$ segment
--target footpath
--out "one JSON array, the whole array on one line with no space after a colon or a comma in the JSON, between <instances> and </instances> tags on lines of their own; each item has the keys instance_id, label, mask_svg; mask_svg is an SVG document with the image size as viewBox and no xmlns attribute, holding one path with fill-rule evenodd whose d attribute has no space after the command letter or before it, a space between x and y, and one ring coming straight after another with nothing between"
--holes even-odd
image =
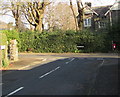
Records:
<instances>
[{"instance_id":1,"label":"footpath","mask_svg":"<svg viewBox=\"0 0 120 97\"><path fill-rule=\"evenodd\" d=\"M19 60L14 62L11 61L9 65L8 66L4 68L0 68L0 70L4 71L11 70L23 70L29 67L37 64L42 62L44 59L42 58L36 58L32 57L32 58L27 57L29 58L22 57L24 58L19 58Z\"/></svg>"},{"instance_id":2,"label":"footpath","mask_svg":"<svg viewBox=\"0 0 120 97\"><path fill-rule=\"evenodd\" d=\"M116 57L114 58L119 57L118 54L110 54L106 53L108 54L98 53L100 54L94 53L20 53L19 56L21 56L18 61L14 62L11 61L9 65L10 66L8 66L5 68L0 68L0 70L4 71L9 70L24 70L29 67L31 66L35 66L34 65L42 63L45 59L45 57L39 57L42 56L46 56L47 57L48 56L53 57L51 56L58 57L56 56L71 57L102 57L100 56L105 57L105 56L108 57Z\"/></svg>"}]
</instances>

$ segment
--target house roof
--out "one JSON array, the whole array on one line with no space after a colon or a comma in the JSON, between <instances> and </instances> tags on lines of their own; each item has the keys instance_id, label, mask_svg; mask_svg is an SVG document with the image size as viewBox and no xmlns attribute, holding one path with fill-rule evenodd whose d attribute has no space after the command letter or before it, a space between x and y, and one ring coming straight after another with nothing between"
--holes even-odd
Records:
<instances>
[{"instance_id":1,"label":"house roof","mask_svg":"<svg viewBox=\"0 0 120 97\"><path fill-rule=\"evenodd\" d=\"M97 15L99 14L97 13L90 7L86 5L85 7L86 11L85 9L85 14L88 14L93 13Z\"/></svg>"},{"instance_id":2,"label":"house roof","mask_svg":"<svg viewBox=\"0 0 120 97\"><path fill-rule=\"evenodd\" d=\"M120 0L117 0L113 5L111 8L111 10L120 10Z\"/></svg>"},{"instance_id":3,"label":"house roof","mask_svg":"<svg viewBox=\"0 0 120 97\"><path fill-rule=\"evenodd\" d=\"M104 15L110 8L111 6L112 8L112 5L104 6L90 7L86 5L85 8L85 14L88 14L93 13L98 16L104 16Z\"/></svg>"},{"instance_id":4,"label":"house roof","mask_svg":"<svg viewBox=\"0 0 120 97\"><path fill-rule=\"evenodd\" d=\"M86 14L93 13L97 15L98 16L103 17L101 16L106 16L109 12L111 10L120 10L120 0L118 0L112 5L104 6L90 7L87 5L85 5L85 7L87 10L85 12Z\"/></svg>"},{"instance_id":5,"label":"house roof","mask_svg":"<svg viewBox=\"0 0 120 97\"><path fill-rule=\"evenodd\" d=\"M107 5L109 6L105 6L95 7L92 8L95 12L99 14L99 16L104 16L107 11L109 10L112 5Z\"/></svg>"},{"instance_id":6,"label":"house roof","mask_svg":"<svg viewBox=\"0 0 120 97\"><path fill-rule=\"evenodd\" d=\"M119 0L115 2L109 9L105 14L105 16L112 10L120 10L120 0Z\"/></svg>"}]
</instances>

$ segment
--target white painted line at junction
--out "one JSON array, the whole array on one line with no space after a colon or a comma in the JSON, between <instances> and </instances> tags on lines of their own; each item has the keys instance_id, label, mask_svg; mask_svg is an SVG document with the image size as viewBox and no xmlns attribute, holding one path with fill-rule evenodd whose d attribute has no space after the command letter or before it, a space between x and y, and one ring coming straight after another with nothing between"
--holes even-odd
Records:
<instances>
[{"instance_id":1,"label":"white painted line at junction","mask_svg":"<svg viewBox=\"0 0 120 97\"><path fill-rule=\"evenodd\" d=\"M43 75L38 78L42 78L50 74L60 68L60 66L58 66L58 67L52 70L47 73L46 73Z\"/></svg>"},{"instance_id":2,"label":"white painted line at junction","mask_svg":"<svg viewBox=\"0 0 120 97\"><path fill-rule=\"evenodd\" d=\"M66 62L67 65L69 62Z\"/></svg>"},{"instance_id":3,"label":"white painted line at junction","mask_svg":"<svg viewBox=\"0 0 120 97\"><path fill-rule=\"evenodd\" d=\"M105 60L104 59L100 61L102 61L102 63L97 67L99 68L104 64Z\"/></svg>"},{"instance_id":4,"label":"white painted line at junction","mask_svg":"<svg viewBox=\"0 0 120 97\"><path fill-rule=\"evenodd\" d=\"M101 67L104 63L104 59L100 65Z\"/></svg>"},{"instance_id":5,"label":"white painted line at junction","mask_svg":"<svg viewBox=\"0 0 120 97\"><path fill-rule=\"evenodd\" d=\"M3 83L0 83L1 86Z\"/></svg>"},{"instance_id":6,"label":"white painted line at junction","mask_svg":"<svg viewBox=\"0 0 120 97\"><path fill-rule=\"evenodd\" d=\"M72 61L76 58L72 58L71 61Z\"/></svg>"},{"instance_id":7,"label":"white painted line at junction","mask_svg":"<svg viewBox=\"0 0 120 97\"><path fill-rule=\"evenodd\" d=\"M68 62L65 63L67 64L73 61L75 58L73 58Z\"/></svg>"},{"instance_id":8,"label":"white painted line at junction","mask_svg":"<svg viewBox=\"0 0 120 97\"><path fill-rule=\"evenodd\" d=\"M21 87L17 89L16 90L10 93L6 96L4 97L6 97L10 96L23 89L25 87Z\"/></svg>"}]
</instances>

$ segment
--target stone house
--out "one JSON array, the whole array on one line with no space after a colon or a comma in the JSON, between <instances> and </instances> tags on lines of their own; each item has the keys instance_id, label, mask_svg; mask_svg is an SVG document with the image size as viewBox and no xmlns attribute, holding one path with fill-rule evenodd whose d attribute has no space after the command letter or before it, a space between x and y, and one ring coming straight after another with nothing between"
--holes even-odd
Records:
<instances>
[{"instance_id":1,"label":"stone house","mask_svg":"<svg viewBox=\"0 0 120 97\"><path fill-rule=\"evenodd\" d=\"M85 3L84 12L84 16L83 21L84 19L83 27L86 28L91 28L89 29L94 30L96 31L100 29L105 29L108 25L112 25L115 21L118 21L120 14L120 1L117 1L112 5L105 6L91 7L91 4L89 3Z\"/></svg>"}]
</instances>

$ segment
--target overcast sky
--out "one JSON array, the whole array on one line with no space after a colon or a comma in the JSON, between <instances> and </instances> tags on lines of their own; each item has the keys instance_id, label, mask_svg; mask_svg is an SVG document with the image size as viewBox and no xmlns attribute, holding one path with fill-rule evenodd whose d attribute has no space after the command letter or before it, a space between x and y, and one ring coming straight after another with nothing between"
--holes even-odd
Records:
<instances>
[{"instance_id":1,"label":"overcast sky","mask_svg":"<svg viewBox=\"0 0 120 97\"><path fill-rule=\"evenodd\" d=\"M92 6L99 6L110 5L114 4L116 0L82 0L83 4L85 3L83 2L91 2L92 4ZM0 16L0 21L7 22L5 23L14 22L14 19L12 17L8 16ZM54 1L57 2L55 1L60 2L68 2L70 0L51 0L54 2ZM75 0L71 0L75 3L77 1ZM8 0L3 0L6 1Z\"/></svg>"}]
</instances>

